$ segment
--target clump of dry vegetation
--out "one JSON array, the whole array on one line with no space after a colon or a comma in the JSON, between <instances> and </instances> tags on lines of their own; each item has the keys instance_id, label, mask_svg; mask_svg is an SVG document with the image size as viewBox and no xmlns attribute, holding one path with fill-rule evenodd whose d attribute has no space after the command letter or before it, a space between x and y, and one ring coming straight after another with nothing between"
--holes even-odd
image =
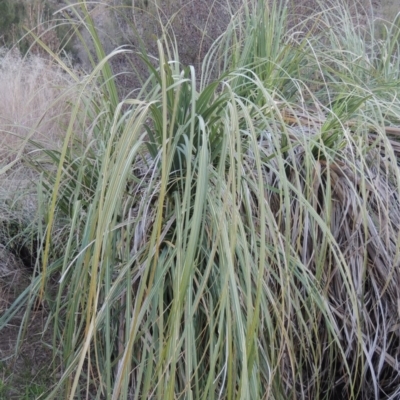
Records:
<instances>
[{"instance_id":1,"label":"clump of dry vegetation","mask_svg":"<svg viewBox=\"0 0 400 400\"><path fill-rule=\"evenodd\" d=\"M67 92L67 88L71 86L72 79L51 61L44 59L37 55L22 56L17 49L9 51L4 48L0 50L0 91L2 95L0 99L0 161L3 166L5 161L13 161L23 147L22 143L30 138L44 142L55 143L63 138L63 123L68 119L68 100L73 99L71 94L65 96L64 101L59 101L60 95Z\"/></svg>"},{"instance_id":2,"label":"clump of dry vegetation","mask_svg":"<svg viewBox=\"0 0 400 400\"><path fill-rule=\"evenodd\" d=\"M52 354L54 381L45 397L128 399L263 399L398 399L400 395L399 349L400 345L400 193L399 145L400 123L400 15L377 30L375 21L359 14L345 2L318 2L316 12L299 21L288 2L242 1L223 34L211 42L199 65L186 65L179 57L179 18L166 19L158 3L141 5L158 15L160 32L149 52L143 39L139 56L148 73L132 70L143 83L137 91L121 91L113 59L129 58L132 49L105 50L93 19L99 11L84 2L71 11L86 32L82 37L93 65L80 78L54 53L47 51L74 82L52 100L28 133L42 134L45 124L63 128L63 142L30 140L28 151L19 151L16 159L6 161L2 171L13 172L18 160L40 177L31 215L36 215L19 236L36 245L34 272L29 286L0 316L0 328L7 329L12 318L24 311L20 332L27 326L31 310L44 309ZM16 129L12 120L8 132Z\"/></svg>"}]
</instances>

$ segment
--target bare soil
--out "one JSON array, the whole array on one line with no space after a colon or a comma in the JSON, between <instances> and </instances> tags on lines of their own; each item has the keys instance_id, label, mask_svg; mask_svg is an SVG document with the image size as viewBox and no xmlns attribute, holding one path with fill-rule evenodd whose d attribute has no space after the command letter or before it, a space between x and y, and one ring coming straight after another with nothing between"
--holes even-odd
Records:
<instances>
[{"instance_id":1,"label":"bare soil","mask_svg":"<svg viewBox=\"0 0 400 400\"><path fill-rule=\"evenodd\" d=\"M23 323L23 315L26 309L22 308L7 324L0 334L0 400L11 399L35 399L48 390L54 377L51 376L52 352L49 346L50 340L50 332L44 330L47 320L47 314L43 309L32 310L28 321ZM0 318L3 313L18 297L30 283L31 271L27 271L21 261L4 247L0 245Z\"/></svg>"}]
</instances>

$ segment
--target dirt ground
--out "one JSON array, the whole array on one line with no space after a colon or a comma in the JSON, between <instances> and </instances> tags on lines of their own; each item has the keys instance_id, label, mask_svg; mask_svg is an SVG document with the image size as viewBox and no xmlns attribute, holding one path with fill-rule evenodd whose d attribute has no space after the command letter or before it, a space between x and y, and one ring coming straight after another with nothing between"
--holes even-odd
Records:
<instances>
[{"instance_id":1,"label":"dirt ground","mask_svg":"<svg viewBox=\"0 0 400 400\"><path fill-rule=\"evenodd\" d=\"M13 399L35 399L48 390L54 377L51 376L52 370L51 366L52 356L48 343L51 343L49 329L44 333L47 315L43 309L32 310L27 324L22 324L22 318L25 310L21 309L0 333L0 400ZM20 260L0 245L0 320L4 311L13 303L29 284L31 278L30 273Z\"/></svg>"}]
</instances>

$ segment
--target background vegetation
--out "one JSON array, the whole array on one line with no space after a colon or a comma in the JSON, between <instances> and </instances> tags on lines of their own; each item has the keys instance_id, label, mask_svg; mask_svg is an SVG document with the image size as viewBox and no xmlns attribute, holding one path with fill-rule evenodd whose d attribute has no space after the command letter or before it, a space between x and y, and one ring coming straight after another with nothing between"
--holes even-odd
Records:
<instances>
[{"instance_id":1,"label":"background vegetation","mask_svg":"<svg viewBox=\"0 0 400 400\"><path fill-rule=\"evenodd\" d=\"M5 337L16 336L15 359L36 332L47 350L45 379L38 379L38 367L20 368L18 379L5 378L13 364L0 365L0 397L26 393L37 398L176 399L264 399L397 399L400 395L398 360L400 341L400 173L398 161L400 147L399 60L400 14L391 22L375 20L372 4L335 1L310 3L248 1L223 4L227 27L221 32L198 29L204 48L180 43L180 29L187 30L186 20L177 16L178 1L157 8L158 3L96 5L83 2L69 8L62 20L46 21L44 30L34 29L26 38L31 48L23 59L18 51L2 55L0 70L7 100L0 104L2 152L0 160L1 187L1 249L18 256L24 267L1 263L2 312L0 326ZM104 34L111 27L97 17L105 10L114 14L116 23L130 29L134 41L128 46L114 47ZM77 52L81 65L79 71L72 56L46 41L60 26L82 44ZM143 21L157 21L153 34L134 19L143 12ZM37 383L18 388L21 375ZM28 284L16 279L18 274L30 276ZM125 44L126 29L115 46Z\"/></svg>"}]
</instances>

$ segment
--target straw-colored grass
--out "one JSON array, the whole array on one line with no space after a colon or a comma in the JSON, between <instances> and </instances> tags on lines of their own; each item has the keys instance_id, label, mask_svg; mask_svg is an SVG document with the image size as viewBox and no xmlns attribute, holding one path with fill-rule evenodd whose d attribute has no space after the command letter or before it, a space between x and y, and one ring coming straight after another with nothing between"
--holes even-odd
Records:
<instances>
[{"instance_id":1,"label":"straw-colored grass","mask_svg":"<svg viewBox=\"0 0 400 400\"><path fill-rule=\"evenodd\" d=\"M297 25L290 24L290 8L283 2L245 1L226 32L213 44L199 71L182 65L170 31L158 43L158 65L143 52L150 77L136 97L120 99L108 60L127 50L117 49L106 56L83 1L80 11L94 42L97 62L78 88L62 148L52 149L31 141L39 150L22 158L41 173L36 228L31 230L38 244L37 272L30 286L0 318L3 327L22 306L29 310L40 303L49 310L53 332L54 370L62 374L46 397L125 399L397 399L400 395L399 351L400 319L400 181L398 136L400 132L399 73L399 15L383 37L373 34L374 24L356 25L345 4L321 2L322 11Z\"/></svg>"},{"instance_id":2,"label":"straw-colored grass","mask_svg":"<svg viewBox=\"0 0 400 400\"><path fill-rule=\"evenodd\" d=\"M62 101L58 100L62 92L68 93L66 89L72 87L72 80L58 67L52 62L35 55L22 57L16 48L8 52L4 47L0 52L0 165L4 166L6 162L15 160L24 142L30 137L42 142L55 144L64 137L62 124L69 119L68 102L72 97L71 93Z\"/></svg>"}]
</instances>

